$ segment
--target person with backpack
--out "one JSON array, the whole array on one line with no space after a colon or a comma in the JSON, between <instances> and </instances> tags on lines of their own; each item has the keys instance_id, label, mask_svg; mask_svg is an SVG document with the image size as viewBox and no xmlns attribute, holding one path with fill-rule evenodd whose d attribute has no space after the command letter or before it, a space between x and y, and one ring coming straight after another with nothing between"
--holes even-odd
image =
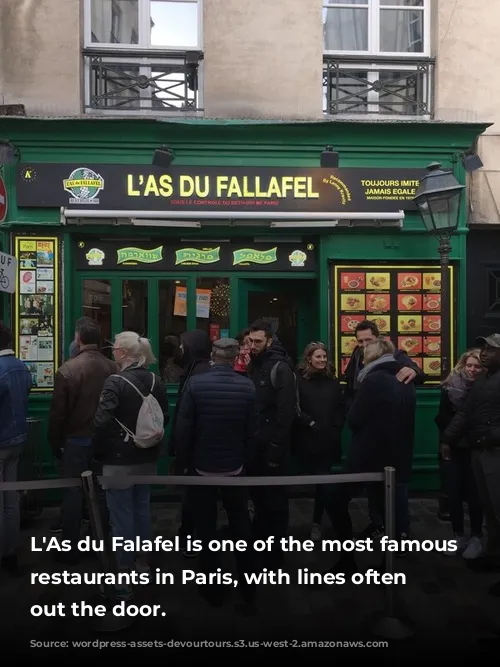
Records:
<instances>
[{"instance_id":1,"label":"person with backpack","mask_svg":"<svg viewBox=\"0 0 500 667\"><path fill-rule=\"evenodd\" d=\"M128 331L117 334L113 346L113 355L120 372L112 375L105 381L94 420L94 432L92 443L94 459L102 465L103 487L110 516L113 537L121 537L126 540L151 540L150 485L131 485L126 479L128 475L155 475L165 429L169 421L167 396L161 378L147 369L155 360L149 340L134 332ZM118 569L126 572L134 569L138 572L149 572L147 556L120 549L116 553ZM116 592L119 599L129 600L133 596L130 586L116 586ZM105 477L115 478L107 484ZM115 484L119 477L119 487Z\"/></svg>"},{"instance_id":2,"label":"person with backpack","mask_svg":"<svg viewBox=\"0 0 500 667\"><path fill-rule=\"evenodd\" d=\"M258 476L277 476L285 474L290 451L292 426L297 415L297 397L295 376L284 355L272 346L273 336L270 324L262 319L251 324L249 337L251 360L247 370L248 377L254 384L256 391L258 422L254 460L250 467L251 474ZM255 512L254 527L258 538L265 539L271 535L275 537L275 544L287 534L289 514L287 487L262 486L264 487L252 487L252 498ZM274 553L279 562L282 558L282 554L277 547Z\"/></svg>"}]
</instances>

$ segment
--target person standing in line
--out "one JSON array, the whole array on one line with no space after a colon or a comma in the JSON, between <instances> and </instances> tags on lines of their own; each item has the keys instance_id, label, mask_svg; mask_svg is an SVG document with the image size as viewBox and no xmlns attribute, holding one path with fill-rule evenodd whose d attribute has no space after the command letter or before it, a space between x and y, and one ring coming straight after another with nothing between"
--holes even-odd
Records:
<instances>
[{"instance_id":1,"label":"person standing in line","mask_svg":"<svg viewBox=\"0 0 500 667\"><path fill-rule=\"evenodd\" d=\"M177 452L177 419L182 402L185 383L192 377L204 373L211 368L211 355L212 347L209 334L202 330L194 330L181 334L179 364L183 370L179 378L178 396L173 416L168 448L168 455L176 460ZM194 512L192 508L192 487L185 487L183 493L181 525L177 534L184 545L188 536L194 537L195 529ZM187 558L196 557L196 553L184 548L183 555ZM177 462L173 461L176 468Z\"/></svg>"},{"instance_id":2,"label":"person standing in line","mask_svg":"<svg viewBox=\"0 0 500 667\"><path fill-rule=\"evenodd\" d=\"M443 468L445 485L449 502L452 527L458 544L458 552L467 560L474 560L483 554L482 541L483 512L472 468L471 452L466 439L462 438L456 446L442 445L440 453L444 463ZM483 371L479 349L473 349L464 353L455 367L443 384L439 408L435 421L441 436L450 424L457 410L461 408L476 380ZM469 515L471 527L471 536L468 540L465 535L463 501L468 503ZM455 555L457 551L451 551L448 555Z\"/></svg>"},{"instance_id":3,"label":"person standing in line","mask_svg":"<svg viewBox=\"0 0 500 667\"><path fill-rule=\"evenodd\" d=\"M416 396L411 386L396 379L402 365L396 360L394 344L381 337L365 347L365 365L359 375L359 388L347 416L347 423L352 433L352 439L346 455L346 462L342 472L347 474L362 473L380 473L388 466L396 468L396 483L406 483L411 473L412 453L410 447L409 429L413 427L411 417L415 409ZM349 501L365 483L335 484L327 490L326 509L338 539L344 541L353 539L352 521L349 512ZM357 571L355 558L353 552L342 552L340 560L330 571L352 574ZM377 511L383 516L385 512L384 489L382 483L371 483L377 498ZM396 502L396 533L401 534L401 507L399 513Z\"/></svg>"},{"instance_id":4,"label":"person standing in line","mask_svg":"<svg viewBox=\"0 0 500 667\"><path fill-rule=\"evenodd\" d=\"M377 326L374 322L366 320L358 324L355 330L355 336L358 344L344 373L345 386L344 397L347 413L348 412L359 388L359 375L364 366L364 351L368 345L376 341L381 335ZM394 355L395 359L401 366L396 378L401 382L412 387L416 399L416 386L421 385L426 382L426 376L422 369L402 350L395 348ZM367 494L370 523L359 536L360 540L369 537L376 539L384 535L384 519L377 511L378 502L376 487L368 487ZM408 484L399 483L396 488L396 502L402 518L402 534L398 537L408 539L410 531L410 523L408 489ZM413 414L407 433L411 439L408 444L413 452L414 440L415 414Z\"/></svg>"},{"instance_id":5,"label":"person standing in line","mask_svg":"<svg viewBox=\"0 0 500 667\"><path fill-rule=\"evenodd\" d=\"M62 533L62 516L59 511L59 515L54 519L49 528L50 532L55 533ZM75 358L79 353L79 348L77 343L75 339L73 339L69 347L69 359ZM56 463L57 473L59 477L63 477L62 459L56 459ZM83 522L88 524L88 513L85 502L83 502L83 508L82 512L83 516Z\"/></svg>"},{"instance_id":6,"label":"person standing in line","mask_svg":"<svg viewBox=\"0 0 500 667\"><path fill-rule=\"evenodd\" d=\"M134 485L127 481L127 476L155 475L163 441L164 430L169 421L167 397L161 378L147 369L155 360L149 340L130 330L117 335L113 347L113 354L120 371L106 379L94 419L94 431L92 441L93 458L102 466L102 487L105 491L113 536L133 541L137 538L151 540L150 485ZM139 446L134 438L142 432L138 420L144 399L152 397L162 415L162 427L150 446ZM119 572L129 573L133 568L138 572L150 573L150 566L146 555L120 548L115 552ZM115 588L119 599L128 600L134 596L130 586L118 584ZM119 485L106 483L106 476L118 481Z\"/></svg>"},{"instance_id":7,"label":"person standing in line","mask_svg":"<svg viewBox=\"0 0 500 667\"><path fill-rule=\"evenodd\" d=\"M187 383L177 422L178 462L183 473L208 477L240 477L245 475L247 463L252 454L257 426L255 387L249 379L234 371L233 365L240 348L237 340L228 338L214 341L212 354L213 366L205 373L191 378ZM193 504L197 537L202 540L201 567L205 574L216 572L219 565L218 555L206 547L217 536L217 511L219 494L222 499L233 541L243 540L250 546L252 542L252 531L248 509L247 489L243 486L215 486L193 486ZM253 606L256 587L246 582L245 575L252 572L252 551L250 547L245 551L236 553L238 573L238 589L245 603ZM225 586L200 586L200 592L210 604L217 606L223 603Z\"/></svg>"},{"instance_id":8,"label":"person standing in line","mask_svg":"<svg viewBox=\"0 0 500 667\"><path fill-rule=\"evenodd\" d=\"M341 388L331 364L328 359L326 346L321 342L310 342L305 349L302 360L297 369L298 392L300 411L297 426L294 430L294 449L298 458L301 474L313 474L324 475L331 474L332 466L341 461L341 435L344 422L344 409ZM317 485L315 494L311 540L321 541L321 524L324 512L324 485Z\"/></svg>"},{"instance_id":9,"label":"person standing in line","mask_svg":"<svg viewBox=\"0 0 500 667\"><path fill-rule=\"evenodd\" d=\"M17 358L12 348L12 336L10 330L0 324L0 482L16 482L19 461L28 433L27 421L28 413L28 399L32 386L31 374L25 363ZM24 573L18 559L20 528L20 512L18 491L0 491L0 561L2 571L15 575Z\"/></svg>"},{"instance_id":10,"label":"person standing in line","mask_svg":"<svg viewBox=\"0 0 500 667\"><path fill-rule=\"evenodd\" d=\"M78 354L64 363L58 370L55 380L48 422L48 442L56 459L61 462L63 476L69 478L79 477L84 471L91 469L93 460L91 445L94 417L105 380L118 369L116 365L101 354L99 347L101 333L98 324L90 318L84 316L75 323L75 341L78 348ZM64 489L61 513L63 539L71 542L73 549L69 552L54 552L54 559L67 564L75 564L79 561L80 555L76 548L80 535L83 513L83 495L80 487Z\"/></svg>"},{"instance_id":11,"label":"person standing in line","mask_svg":"<svg viewBox=\"0 0 500 667\"><path fill-rule=\"evenodd\" d=\"M256 389L258 417L258 424L254 460L251 468L253 476L280 476L285 474L291 446L292 426L297 416L297 398L294 374L283 354L273 348L273 336L270 324L262 319L251 324L249 337L251 353L251 361L247 372ZM253 487L252 498L255 510L254 525L257 537L264 539L270 536L275 536L275 550L268 555L273 565L280 565L283 561L283 552L279 546L279 540L287 536L289 517L289 505L287 488L282 486Z\"/></svg>"},{"instance_id":12,"label":"person standing in line","mask_svg":"<svg viewBox=\"0 0 500 667\"><path fill-rule=\"evenodd\" d=\"M248 366L250 362L250 342L249 337L250 329L246 328L235 337L239 344L239 353L236 358L234 364L234 369L235 371L246 375Z\"/></svg>"},{"instance_id":13,"label":"person standing in line","mask_svg":"<svg viewBox=\"0 0 500 667\"><path fill-rule=\"evenodd\" d=\"M489 571L497 570L500 564L500 333L495 333L485 338L481 337L476 340L476 344L481 346L480 362L487 371L478 376L469 392L466 400L456 412L452 420L441 436L441 451L447 453L446 444L449 448L456 447L465 436L471 450L472 466L486 522L487 541L485 557L473 560L474 569ZM500 596L500 582L490 587L490 594Z\"/></svg>"}]
</instances>

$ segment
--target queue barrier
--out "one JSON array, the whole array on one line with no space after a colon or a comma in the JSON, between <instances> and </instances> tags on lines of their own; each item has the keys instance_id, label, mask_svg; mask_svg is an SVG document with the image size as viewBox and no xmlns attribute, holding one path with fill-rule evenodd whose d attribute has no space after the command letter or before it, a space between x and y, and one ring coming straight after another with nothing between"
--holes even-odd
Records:
<instances>
[{"instance_id":1,"label":"queue barrier","mask_svg":"<svg viewBox=\"0 0 500 667\"><path fill-rule=\"evenodd\" d=\"M123 487L124 479L129 485L142 484L161 486L275 486L316 485L350 483L355 484L375 482L384 483L385 495L385 534L389 540L395 539L395 467L386 467L383 473L360 473L342 474L252 477L184 476L164 476L150 475L144 476L124 475L96 476L91 470L83 472L80 478L73 478L9 482L0 482L0 491L16 491L58 489L82 487L88 507L92 531L95 538L106 544L104 527L100 509L98 485L105 479L106 488ZM384 610L375 616L371 629L375 635L390 639L406 639L414 634L411 626L396 615L393 584L384 587ZM94 629L106 632L122 630L132 624L134 619L126 618L118 618L106 613L106 617L92 617L98 624ZM102 572L113 572L116 566L112 554L108 548L98 552ZM385 550L385 573L394 574L394 552ZM104 591L107 602L115 600L115 587L107 586Z\"/></svg>"}]
</instances>

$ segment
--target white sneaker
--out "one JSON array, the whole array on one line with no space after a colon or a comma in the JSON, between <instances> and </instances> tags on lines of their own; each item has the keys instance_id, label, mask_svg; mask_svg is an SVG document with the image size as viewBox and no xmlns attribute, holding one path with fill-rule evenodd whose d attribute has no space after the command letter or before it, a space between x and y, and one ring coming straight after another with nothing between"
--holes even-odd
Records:
<instances>
[{"instance_id":1,"label":"white sneaker","mask_svg":"<svg viewBox=\"0 0 500 667\"><path fill-rule=\"evenodd\" d=\"M460 554L465 550L468 545L469 541L465 535L454 535L454 539L458 545L456 551L451 549L442 553L444 554L442 555L451 557L456 556Z\"/></svg>"},{"instance_id":2,"label":"white sneaker","mask_svg":"<svg viewBox=\"0 0 500 667\"><path fill-rule=\"evenodd\" d=\"M474 560L481 556L483 552L483 547L481 541L478 537L472 537L467 546L462 556L465 559L470 560Z\"/></svg>"},{"instance_id":3,"label":"white sneaker","mask_svg":"<svg viewBox=\"0 0 500 667\"><path fill-rule=\"evenodd\" d=\"M311 535L310 536L312 541L316 542L320 542L322 538L322 534L321 527L317 524L313 524L311 531Z\"/></svg>"}]
</instances>

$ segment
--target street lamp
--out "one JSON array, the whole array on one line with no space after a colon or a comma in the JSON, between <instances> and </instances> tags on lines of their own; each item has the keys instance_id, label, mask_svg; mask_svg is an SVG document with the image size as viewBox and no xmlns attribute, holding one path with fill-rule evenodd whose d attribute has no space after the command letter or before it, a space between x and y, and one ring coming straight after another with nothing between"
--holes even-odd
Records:
<instances>
[{"instance_id":1,"label":"street lamp","mask_svg":"<svg viewBox=\"0 0 500 667\"><path fill-rule=\"evenodd\" d=\"M434 162L427 167L428 172L421 180L414 199L426 229L439 240L438 251L440 255L441 279L441 338L442 360L441 371L443 379L447 377L450 371L450 333L452 324L450 320L450 304L449 255L452 249L451 244L451 235L457 230L459 223L462 198L462 192L465 186L459 184L451 170L441 170L441 164Z\"/></svg>"}]
</instances>

